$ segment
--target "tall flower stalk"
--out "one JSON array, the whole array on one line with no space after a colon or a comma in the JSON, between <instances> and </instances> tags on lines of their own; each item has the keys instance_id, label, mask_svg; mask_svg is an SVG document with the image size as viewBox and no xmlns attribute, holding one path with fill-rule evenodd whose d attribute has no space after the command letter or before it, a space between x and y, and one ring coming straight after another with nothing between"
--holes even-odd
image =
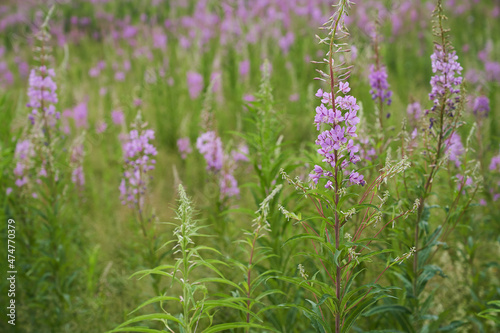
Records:
<instances>
[{"instance_id":1,"label":"tall flower stalk","mask_svg":"<svg viewBox=\"0 0 500 333\"><path fill-rule=\"evenodd\" d=\"M122 142L123 160L123 172L121 181L119 187L120 195L120 199L123 205L129 206L135 212L135 218L138 223L143 235L145 253L144 258L151 266L156 265L161 258L156 252L159 246L158 241L156 224L157 220L154 208L150 202L150 185L152 178L151 172L155 169L156 162L157 150L152 141L156 138L154 130L148 128L148 123L143 121L140 111L131 126L131 129ZM160 281L159 276L152 275L152 286L155 292L159 292L159 285Z\"/></svg>"},{"instance_id":2,"label":"tall flower stalk","mask_svg":"<svg viewBox=\"0 0 500 333\"><path fill-rule=\"evenodd\" d=\"M384 104L390 105L392 102L392 91L389 89L387 69L381 62L380 50L377 32L375 30L373 41L373 46L375 54L375 64L371 64L369 68L369 83L371 87L370 94L372 95L372 99L378 103L378 115L380 128L383 129L384 108ZM390 118L390 113L387 113L386 118Z\"/></svg>"},{"instance_id":3,"label":"tall flower stalk","mask_svg":"<svg viewBox=\"0 0 500 333\"><path fill-rule=\"evenodd\" d=\"M236 150L229 152L224 150L222 140L216 130L216 120L212 109L213 105L214 86L217 82L217 79L213 79L208 88L203 103L203 108L201 112L201 128L205 131L197 138L196 147L203 156L207 164L206 170L218 188L218 196L216 200L216 212L217 214L226 208L227 203L229 199L239 196L239 190L238 183L234 175L237 168L237 163L241 161L249 161L246 155L248 152L248 147L242 145Z\"/></svg>"},{"instance_id":4,"label":"tall flower stalk","mask_svg":"<svg viewBox=\"0 0 500 333\"><path fill-rule=\"evenodd\" d=\"M20 209L23 215L20 219L23 224L21 231L24 235L19 237L25 239L23 245L26 255L22 260L23 269L19 281L22 291L21 295L30 301L24 302L31 312L30 320L41 331L60 330L69 319L70 303L66 300L78 298L73 282L77 280L78 270L69 260L79 227L61 220L71 196L71 167L68 163L69 158L65 138L60 131L60 113L58 109L58 86L56 82L56 72L52 66L51 37L49 23L55 7L51 7L42 25L35 35L34 57L36 64L29 73L27 93L29 101L26 105L29 110L24 131L16 146L14 159L15 165L14 169L16 194L23 199Z\"/></svg>"},{"instance_id":5,"label":"tall flower stalk","mask_svg":"<svg viewBox=\"0 0 500 333\"><path fill-rule=\"evenodd\" d=\"M157 151L155 147L150 141L155 139L155 134L153 130L147 128L147 123L143 122L140 112L132 125L132 129L128 134L122 146L124 158L124 168L123 177L119 187L122 204L127 204L134 209L137 215L140 226L144 236L147 237L147 227L154 216L148 216L149 212L145 211L149 193L150 173L155 168Z\"/></svg>"},{"instance_id":6,"label":"tall flower stalk","mask_svg":"<svg viewBox=\"0 0 500 333\"><path fill-rule=\"evenodd\" d=\"M443 22L446 18L443 13L441 1L438 1L434 14L436 21L436 25L434 28L434 34L439 40L435 42L434 49L434 53L431 55L433 76L430 81L432 90L428 97L433 103L432 109L425 111L429 116L429 130L428 135L433 138L437 139L437 143L435 147L435 155L429 150L431 157L431 168L424 185L422 195L420 199L421 204L417 214L417 221L415 229L415 244L418 246L420 232L419 225L422 218L426 200L432 188L434 178L441 165L443 155L445 148L445 140L454 133L458 123L457 107L460 101L460 90L459 86L462 82L461 72L462 68L458 62L458 58L452 46L448 40L448 30L443 27ZM414 257L414 291L416 294L416 287L418 272L418 248Z\"/></svg>"},{"instance_id":7,"label":"tall flower stalk","mask_svg":"<svg viewBox=\"0 0 500 333\"><path fill-rule=\"evenodd\" d=\"M346 44L338 43L349 35L345 26L344 20L347 15L347 10L352 3L348 0L344 0L339 2L337 11L325 25L330 37L327 63L329 74L322 73L322 78L328 81L330 92L325 93L319 90L317 96L321 95L321 102L333 107L329 110L322 104L316 111L317 115L315 121L319 127L319 123L326 123L332 128L328 131L323 131L315 142L322 147L317 152L324 157L323 161L333 168L333 172L316 166L312 177L317 184L318 176L327 178L326 186L334 190L333 199L335 210L334 230L335 236L335 248L338 252L340 245L340 217L338 212L340 195L339 190L342 184L339 177L350 163L355 164L360 158L355 154L359 148L353 144L353 140L348 138L356 137L356 124L360 121L356 114L359 108L354 97L346 94L351 90L346 80L350 74L350 67L344 67L345 63L335 64L335 54L349 52L345 48ZM337 299L342 299L340 282L342 273L341 265L336 265L335 279L336 295ZM350 183L364 185L363 176L353 171L349 176ZM340 332L341 320L340 311L336 312L335 319L335 332ZM344 157L342 152L350 154ZM339 163L340 158L344 160ZM323 117L318 120L318 116Z\"/></svg>"},{"instance_id":8,"label":"tall flower stalk","mask_svg":"<svg viewBox=\"0 0 500 333\"><path fill-rule=\"evenodd\" d=\"M354 288L353 283L359 273L356 267L369 258L385 251L374 251L363 254L373 240L366 241L362 234L368 226L376 227L383 219L387 196L383 196L378 203L376 194L381 184L409 167L409 163L406 158L396 162L389 159L378 177L372 183L367 183L363 176L354 168L361 158L356 154L359 150L359 145L353 141L357 139L356 126L360 120L357 115L359 108L356 98L348 94L351 89L347 81L352 67L338 60L341 54L349 51L343 40L349 35L343 22L352 3L347 0L342 0L334 7L338 9L325 25L328 35L325 39L320 39L320 44L328 44L329 48L325 58L321 63L327 65L328 73L318 70L321 75L319 79L327 83L330 91L317 90L316 96L321 98L321 104L317 107L314 122L317 130L326 127L318 136L316 142L323 164L315 166L310 176L313 187L309 188L298 179L292 179L282 170L283 178L295 186L296 190L311 200L318 214L317 219L321 222L321 226L311 225L313 219L302 219L301 214L290 212L281 206L281 211L287 218L295 220L303 227L306 233L292 237L287 241L303 239L310 240L314 249L313 257L320 261L323 274L329 283L319 282L315 278L309 279L307 274L301 269L302 278L281 278L305 288L312 293L314 300L309 300L313 305L313 310L304 312L312 321L314 326L330 331L329 315L333 316L334 324L333 332L348 332L360 314L365 311L382 296L382 288L376 284L382 276L392 265L410 257L413 250L391 261L375 279L375 284ZM389 225L394 224L396 220L407 217L416 211L419 205L418 200L412 208L402 211L380 226L375 238ZM365 185L365 190L356 202L358 188Z\"/></svg>"},{"instance_id":9,"label":"tall flower stalk","mask_svg":"<svg viewBox=\"0 0 500 333\"><path fill-rule=\"evenodd\" d=\"M427 160L423 171L425 175L418 193L420 204L417 212L413 240L416 250L413 260L412 273L410 277L412 288L408 291L412 296L412 309L414 329L418 330L422 322L422 318L426 311L421 306L419 298L425 284L421 282L420 275L426 273L428 277L426 281L439 272L425 265L430 259L429 251L436 246L438 241L443 240L442 229L441 225L431 232L427 226L430 214L428 202L438 172L448 160L452 160L457 167L461 165L460 157L464 152L460 137L456 131L460 124L460 115L463 104L463 99L461 90L462 78L461 74L462 68L458 62L458 58L452 46L448 40L448 31L443 25L446 18L443 12L441 1L439 1L434 12L435 24L433 31L437 39L434 45L434 51L431 56L433 76L430 81L431 89L429 96L432 106L425 113L428 118L428 125L424 137L424 149ZM467 179L462 179L457 195L448 211L443 226L456 218L460 219L464 215L455 213L460 210L456 208ZM463 208L462 213L468 208L468 204ZM458 215L452 218L454 214Z\"/></svg>"},{"instance_id":10,"label":"tall flower stalk","mask_svg":"<svg viewBox=\"0 0 500 333\"><path fill-rule=\"evenodd\" d=\"M35 49L36 58L40 64L32 69L29 76L28 97L29 101L26 106L30 109L28 116L30 126L25 130L23 139L18 141L16 148L16 165L14 172L17 179L16 184L21 190L25 189L24 193L30 192L31 196L36 199L40 197L40 192L48 191L50 196L42 196L55 201L57 194L57 183L59 176L55 164L58 136L58 125L61 113L55 109L58 102L57 85L54 80L56 75L54 69L50 68L51 55L49 46L50 36L48 24L53 11L53 6L36 36L37 45ZM48 206L53 207L54 202L49 202Z\"/></svg>"}]
</instances>

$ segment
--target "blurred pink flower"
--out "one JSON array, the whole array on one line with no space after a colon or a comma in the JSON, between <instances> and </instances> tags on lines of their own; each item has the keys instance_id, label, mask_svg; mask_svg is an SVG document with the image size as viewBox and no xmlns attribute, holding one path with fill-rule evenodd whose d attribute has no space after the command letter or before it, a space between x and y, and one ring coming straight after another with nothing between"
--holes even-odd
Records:
<instances>
[{"instance_id":1,"label":"blurred pink flower","mask_svg":"<svg viewBox=\"0 0 500 333\"><path fill-rule=\"evenodd\" d=\"M191 99L195 99L199 96L203 89L204 82L203 81L203 76L197 72L189 71L187 74L187 83L189 92Z\"/></svg>"},{"instance_id":2,"label":"blurred pink flower","mask_svg":"<svg viewBox=\"0 0 500 333\"><path fill-rule=\"evenodd\" d=\"M120 110L114 110L116 111L112 111L111 115L113 123L117 125L121 125L124 121L124 115L122 111Z\"/></svg>"}]
</instances>

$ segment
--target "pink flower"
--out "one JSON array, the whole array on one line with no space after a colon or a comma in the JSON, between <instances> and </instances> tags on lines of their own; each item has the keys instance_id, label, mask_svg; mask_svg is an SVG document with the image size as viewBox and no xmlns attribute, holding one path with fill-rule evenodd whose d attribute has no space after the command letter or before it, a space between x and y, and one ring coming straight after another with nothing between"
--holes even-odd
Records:
<instances>
[{"instance_id":1,"label":"pink flower","mask_svg":"<svg viewBox=\"0 0 500 333\"><path fill-rule=\"evenodd\" d=\"M365 184L365 181L363 180L364 176L359 174L358 172L351 172L351 173L349 176L349 181L354 184L363 185Z\"/></svg>"},{"instance_id":2,"label":"pink flower","mask_svg":"<svg viewBox=\"0 0 500 333\"><path fill-rule=\"evenodd\" d=\"M104 132L107 128L107 123L104 121L100 121L96 127L96 133L98 133L99 134Z\"/></svg>"},{"instance_id":3,"label":"pink flower","mask_svg":"<svg viewBox=\"0 0 500 333\"><path fill-rule=\"evenodd\" d=\"M500 153L492 158L489 166L489 170L493 171L494 170L498 170L500 165Z\"/></svg>"},{"instance_id":4,"label":"pink flower","mask_svg":"<svg viewBox=\"0 0 500 333\"><path fill-rule=\"evenodd\" d=\"M124 115L122 111L120 110L115 110L114 112L113 110L111 115L113 123L117 125L121 125L124 121Z\"/></svg>"},{"instance_id":5,"label":"pink flower","mask_svg":"<svg viewBox=\"0 0 500 333\"><path fill-rule=\"evenodd\" d=\"M462 144L460 135L458 133L454 132L450 137L446 143L446 152L448 153L449 157L450 160L455 162L455 166L458 167L461 165L460 156L464 153L464 149L463 144Z\"/></svg>"},{"instance_id":6,"label":"pink flower","mask_svg":"<svg viewBox=\"0 0 500 333\"><path fill-rule=\"evenodd\" d=\"M240 144L236 150L232 150L231 155L231 156L235 163L236 162L242 161L247 162L249 161L248 157L249 153L249 150L247 145L245 144Z\"/></svg>"},{"instance_id":7,"label":"pink flower","mask_svg":"<svg viewBox=\"0 0 500 333\"><path fill-rule=\"evenodd\" d=\"M223 157L222 140L218 137L214 131L210 131L200 135L197 140L196 146L199 151L204 157L207 163L207 170L217 171L222 169L223 163Z\"/></svg>"},{"instance_id":8,"label":"pink flower","mask_svg":"<svg viewBox=\"0 0 500 333\"><path fill-rule=\"evenodd\" d=\"M150 177L148 173L155 168L156 161L154 158L157 154L157 150L150 141L155 139L155 134L153 130L143 128L137 124L132 124L136 129L131 130L125 138L122 147L124 158L124 171L122 180L119 187L122 204L136 205L141 211L144 204L144 197L147 193L148 188L147 184Z\"/></svg>"},{"instance_id":9,"label":"pink flower","mask_svg":"<svg viewBox=\"0 0 500 333\"><path fill-rule=\"evenodd\" d=\"M192 151L191 144L190 146L190 141L188 137L184 137L186 138L179 138L177 141L178 150L179 150L182 159L186 159L187 155L191 153Z\"/></svg>"},{"instance_id":10,"label":"pink flower","mask_svg":"<svg viewBox=\"0 0 500 333\"><path fill-rule=\"evenodd\" d=\"M343 92L342 93L346 94L352 89L349 86L349 82L341 82L343 81L339 82L339 91Z\"/></svg>"},{"instance_id":11,"label":"pink flower","mask_svg":"<svg viewBox=\"0 0 500 333\"><path fill-rule=\"evenodd\" d=\"M197 72L189 71L187 74L187 83L189 92L191 99L195 99L199 96L203 89L204 84L203 80L203 76Z\"/></svg>"},{"instance_id":12,"label":"pink flower","mask_svg":"<svg viewBox=\"0 0 500 333\"><path fill-rule=\"evenodd\" d=\"M240 76L245 77L248 75L250 68L250 64L249 60L244 60L239 63L239 72Z\"/></svg>"},{"instance_id":13,"label":"pink flower","mask_svg":"<svg viewBox=\"0 0 500 333\"><path fill-rule=\"evenodd\" d=\"M82 102L75 106L73 110L73 119L74 117L76 127L80 127L87 128L88 124L87 123L87 114L88 116L87 102Z\"/></svg>"},{"instance_id":14,"label":"pink flower","mask_svg":"<svg viewBox=\"0 0 500 333\"><path fill-rule=\"evenodd\" d=\"M125 80L125 73L121 71L117 71L116 73L115 71L115 77L114 75L115 80L121 82Z\"/></svg>"},{"instance_id":15,"label":"pink flower","mask_svg":"<svg viewBox=\"0 0 500 333\"><path fill-rule=\"evenodd\" d=\"M243 100L247 102L252 102L256 100L256 98L251 94L246 94L243 96Z\"/></svg>"}]
</instances>

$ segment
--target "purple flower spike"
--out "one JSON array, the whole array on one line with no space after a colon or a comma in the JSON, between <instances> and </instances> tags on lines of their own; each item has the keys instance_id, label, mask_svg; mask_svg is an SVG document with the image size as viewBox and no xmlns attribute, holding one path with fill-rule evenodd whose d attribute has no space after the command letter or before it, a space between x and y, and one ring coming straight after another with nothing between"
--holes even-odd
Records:
<instances>
[{"instance_id":1,"label":"purple flower spike","mask_svg":"<svg viewBox=\"0 0 500 333\"><path fill-rule=\"evenodd\" d=\"M414 119L416 120L420 118L422 110L421 111L421 106L419 102L416 102L409 104L407 108L407 113L409 117Z\"/></svg>"},{"instance_id":2,"label":"purple flower spike","mask_svg":"<svg viewBox=\"0 0 500 333\"><path fill-rule=\"evenodd\" d=\"M116 111L112 111L111 116L113 123L117 125L122 125L124 121L124 115L122 111L120 110L114 110Z\"/></svg>"},{"instance_id":3,"label":"purple flower spike","mask_svg":"<svg viewBox=\"0 0 500 333\"><path fill-rule=\"evenodd\" d=\"M445 96L447 99L445 106L441 106L445 108L445 114L452 115L460 99L459 95L460 91L459 87L462 82L461 72L463 69L458 61L458 57L454 51L447 53L443 52L443 48L440 44L435 44L434 52L431 56L433 76L430 81L432 89L429 95L429 99L433 102L433 106L430 111L434 111L439 107L441 107L440 102Z\"/></svg>"},{"instance_id":4,"label":"purple flower spike","mask_svg":"<svg viewBox=\"0 0 500 333\"><path fill-rule=\"evenodd\" d=\"M456 167L459 167L461 164L460 157L464 152L464 148L461 139L460 135L458 133L454 132L450 137L446 143L446 151L449 155L450 160L455 162Z\"/></svg>"},{"instance_id":5,"label":"purple flower spike","mask_svg":"<svg viewBox=\"0 0 500 333\"><path fill-rule=\"evenodd\" d=\"M349 181L354 184L363 185L361 186L365 185L364 176L359 174L358 172L351 172L351 174L349 176Z\"/></svg>"},{"instance_id":6,"label":"purple flower spike","mask_svg":"<svg viewBox=\"0 0 500 333\"><path fill-rule=\"evenodd\" d=\"M489 98L483 95L482 96L478 96L474 101L473 108L473 112L475 116L482 117L486 117L489 115L490 109Z\"/></svg>"},{"instance_id":7,"label":"purple flower spike","mask_svg":"<svg viewBox=\"0 0 500 333\"><path fill-rule=\"evenodd\" d=\"M28 180L26 176L31 164L31 160L35 155L33 144L28 140L22 140L17 143L14 156L17 161L16 165L14 169L14 175L17 176L16 182L15 182L18 187L22 187L28 183Z\"/></svg>"},{"instance_id":8,"label":"purple flower spike","mask_svg":"<svg viewBox=\"0 0 500 333\"><path fill-rule=\"evenodd\" d=\"M190 146L190 141L188 137L184 138L181 138L177 140L177 143L178 149L182 159L186 159L188 154L190 154L192 151L191 144Z\"/></svg>"},{"instance_id":9,"label":"purple flower spike","mask_svg":"<svg viewBox=\"0 0 500 333\"><path fill-rule=\"evenodd\" d=\"M385 66L378 69L373 65L370 65L369 82L371 87L370 94L372 95L372 99L380 99L383 103L387 103L387 106L391 104L392 91L389 89L389 85L387 81L388 76Z\"/></svg>"},{"instance_id":10,"label":"purple flower spike","mask_svg":"<svg viewBox=\"0 0 500 333\"><path fill-rule=\"evenodd\" d=\"M54 127L58 119L54 104L58 103L58 97L56 92L57 86L53 79L55 76L55 72L53 69L49 69L45 66L41 66L35 69L32 69L29 78L29 84L28 93L29 101L26 105L32 109L30 120L33 126L37 120L47 122L43 125Z\"/></svg>"},{"instance_id":11,"label":"purple flower spike","mask_svg":"<svg viewBox=\"0 0 500 333\"><path fill-rule=\"evenodd\" d=\"M221 139L218 137L214 131L210 131L200 135L197 140L196 146L199 151L204 157L207 163L207 170L218 171L222 169L223 165L223 156L224 156Z\"/></svg>"},{"instance_id":12,"label":"purple flower spike","mask_svg":"<svg viewBox=\"0 0 500 333\"><path fill-rule=\"evenodd\" d=\"M323 174L323 170L320 166L316 165L315 166L313 172L314 173L309 174L310 177L312 181L314 181L315 185L316 183L317 185L319 180Z\"/></svg>"},{"instance_id":13,"label":"purple flower spike","mask_svg":"<svg viewBox=\"0 0 500 333\"><path fill-rule=\"evenodd\" d=\"M203 76L199 73L191 71L187 73L187 83L189 92L191 99L195 99L199 96L203 89L204 82L203 81Z\"/></svg>"},{"instance_id":14,"label":"purple flower spike","mask_svg":"<svg viewBox=\"0 0 500 333\"><path fill-rule=\"evenodd\" d=\"M343 93L344 95L335 95L335 106L332 102L332 94L324 91L320 89L316 92L315 96L321 99L321 104L317 107L314 122L318 131L322 123L331 126L331 128L320 133L316 140L316 144L321 147L317 151L320 155L324 157L322 161L326 163L333 168L336 168L335 156L340 159L346 150L349 154L349 158L344 159L338 167L345 170L351 164L355 164L361 160L357 154L361 147L353 142L352 138L357 137L356 130L356 126L360 121L357 112L360 108L355 97L350 95L346 95L351 89L348 82L339 81L337 94ZM312 173L309 174L311 181L317 184L321 178L327 178L326 189L334 189L333 183L329 178L333 177L333 173L324 169L320 166L316 165ZM351 183L356 184L363 185L364 181L362 175L357 174L351 177ZM324 105L332 105L331 110Z\"/></svg>"},{"instance_id":15,"label":"purple flower spike","mask_svg":"<svg viewBox=\"0 0 500 333\"><path fill-rule=\"evenodd\" d=\"M495 170L500 171L500 152L499 154L495 156L492 158L490 163L489 168L490 171L494 171Z\"/></svg>"},{"instance_id":16,"label":"purple flower spike","mask_svg":"<svg viewBox=\"0 0 500 333\"><path fill-rule=\"evenodd\" d=\"M155 136L154 131L149 129L133 129L127 135L122 146L124 157L124 171L122 180L119 187L122 204L128 204L131 206L137 206L141 211L143 207L145 196L147 195L149 176L149 172L155 168L156 161L154 158L157 154L157 150L149 141L154 140ZM134 127L139 128L142 126L135 126Z\"/></svg>"}]
</instances>

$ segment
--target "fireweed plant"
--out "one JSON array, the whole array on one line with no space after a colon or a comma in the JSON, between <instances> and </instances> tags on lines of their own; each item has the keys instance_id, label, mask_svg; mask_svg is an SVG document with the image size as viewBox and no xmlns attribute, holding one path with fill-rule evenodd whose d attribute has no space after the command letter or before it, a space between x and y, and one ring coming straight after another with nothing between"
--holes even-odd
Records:
<instances>
[{"instance_id":1,"label":"fireweed plant","mask_svg":"<svg viewBox=\"0 0 500 333\"><path fill-rule=\"evenodd\" d=\"M478 156L478 161L485 161L485 150L483 137L483 132L486 128L485 123L490 113L490 101L488 97L482 94L478 96L470 96L469 101L469 107L472 106L472 112L476 121L478 129L476 132L476 138L478 146L477 150ZM481 163L481 169L483 173L487 174L487 167L486 163Z\"/></svg>"},{"instance_id":2,"label":"fireweed plant","mask_svg":"<svg viewBox=\"0 0 500 333\"><path fill-rule=\"evenodd\" d=\"M0 319L0 332L104 332L132 319L117 331L211 332L329 332L499 332L499 303L500 163L499 150L500 56L500 4L496 1L447 1L443 8L451 20L445 21L459 60L438 33L435 56L431 18L436 1L360 1L319 45L311 33L331 15L331 0L209 1L205 0L97 1L59 1L50 19L50 41L37 32L44 22L47 1L0 1L0 201L3 205L1 256L14 255L17 268L16 295L16 327ZM170 209L180 183L191 192L199 212L181 222ZM0 280L0 307L6 309L10 285L4 275ZM4 245L13 232L4 221L16 220L16 251ZM139 108L149 126L130 127ZM342 40L342 21L355 36ZM323 82L312 80L316 68L324 71ZM373 42L373 17L377 17L377 40ZM144 302L151 302L129 315L130 310ZM176 225L157 224L157 216ZM331 53L322 48L334 38ZM432 99L426 98L434 75ZM310 60L328 58L318 66ZM395 92L389 107L389 90Z\"/></svg>"},{"instance_id":3,"label":"fireweed plant","mask_svg":"<svg viewBox=\"0 0 500 333\"><path fill-rule=\"evenodd\" d=\"M34 39L35 45L34 49L36 65L29 72L27 93L28 99L26 106L29 110L22 133L17 141L14 153L14 184L10 189L10 195L17 199L18 205L13 201L10 207L19 224L17 225L19 245L17 249L21 255L16 254L19 271L19 284L18 299L22 307L19 312L29 313L29 316L20 315L19 322L36 330L47 331L54 327L61 327L69 321L74 310L73 305L78 298L78 290L75 286L77 277L80 272L76 264L69 259L77 254L79 244L77 227L71 228L62 215L67 208L68 203L77 197L76 187L83 185L84 177L82 164L84 156L84 147L81 142L72 148L61 131L56 78L56 72L53 67L51 39L49 23L55 7L51 7ZM71 157L67 152L72 149Z\"/></svg>"},{"instance_id":4,"label":"fireweed plant","mask_svg":"<svg viewBox=\"0 0 500 333\"><path fill-rule=\"evenodd\" d=\"M134 210L143 235L146 237L150 231L154 226L153 222L155 215L148 206L149 194L150 173L155 168L157 151L155 147L150 141L155 139L155 134L153 130L147 128L148 124L142 120L142 116L139 112L131 126L131 130L124 139L122 146L124 163L123 166L123 176L119 185L120 199L123 205L127 205Z\"/></svg>"},{"instance_id":5,"label":"fireweed plant","mask_svg":"<svg viewBox=\"0 0 500 333\"><path fill-rule=\"evenodd\" d=\"M318 332L348 332L361 314L379 299L386 296L384 288L377 284L382 276L390 267L407 259L413 254L415 248L409 247L406 253L389 260L373 283L360 285L356 278L362 271L360 268L376 257L391 250L374 251L369 247L383 230L401 218L406 218L420 207L418 199L410 209L402 211L387 222L382 222L387 194L377 195L380 185L410 167L407 158L393 164L389 159L377 179L368 183L360 172L354 168L359 161L356 130L359 119L356 114L359 108L355 97L348 94L351 89L347 80L352 66L336 62L340 55L349 51L343 41L349 36L344 22L351 5L350 1L341 1L336 5L337 9L324 26L329 36L320 39L320 43L330 45L325 58L321 63L327 65L328 73L318 70L321 76L320 80L327 82L329 87L327 91L319 89L316 95L322 103L317 107L314 122L317 130L326 127L318 136L316 143L319 147L318 153L322 158L322 165L316 165L310 175L312 186L308 187L297 180L293 180L283 171L282 176L297 189L298 193L312 200L318 215L305 219L281 206L281 210L286 217L297 221L304 229L305 233L290 238L285 244L294 241L311 240L313 252L308 254L321 263L320 271L309 274L303 267L299 265L300 277L278 277L307 290L313 299L307 299L311 307L300 307ZM378 231L371 235L365 235L368 226L375 227ZM358 187L364 187L365 191L361 194L356 193Z\"/></svg>"},{"instance_id":6,"label":"fireweed plant","mask_svg":"<svg viewBox=\"0 0 500 333\"><path fill-rule=\"evenodd\" d=\"M384 117L389 118L391 113L384 114L384 104L391 105L392 99L392 92L389 88L387 69L381 62L381 58L379 44L379 36L377 32L377 28L378 24L376 24L376 28L374 28L373 37L373 45L375 60L375 64L370 64L368 78L371 89L370 92L372 98L377 104L377 110L380 129L384 129L383 121Z\"/></svg>"},{"instance_id":7,"label":"fireweed plant","mask_svg":"<svg viewBox=\"0 0 500 333\"><path fill-rule=\"evenodd\" d=\"M406 137L408 145L402 149L402 154L406 157L410 156L415 157L417 152L423 156L423 161L412 157L413 167L405 173L404 188L406 199L416 196L420 205L417 210L416 218L411 227L394 231L396 242L402 247L411 242L415 245L415 252L412 263L406 262L401 265L395 275L400 282L405 293L398 301L387 299L386 312L397 316L400 328L409 332L434 331L440 328L452 329L463 325L465 321L454 321L445 325L447 318L445 313L437 316L433 307L434 290L429 293L425 288L434 276L445 277L443 270L436 264L435 255L441 248L447 248L446 240L457 227L466 228L461 222L466 215L476 194L481 188L482 179L479 175L479 167L476 161L470 159L472 154L471 143L475 127L471 128L464 147L458 128L464 125L461 116L465 104L461 73L462 68L458 62L458 58L448 38L448 30L443 26L445 18L440 0L434 12L435 21L434 32L436 40L431 58L433 75L430 82L432 90L428 97L432 103L431 109L426 110L420 122L421 126L414 129L424 140L416 143L414 135ZM448 170L450 197L434 197L433 185L442 169ZM436 213L440 209L444 210L442 214Z\"/></svg>"},{"instance_id":8,"label":"fireweed plant","mask_svg":"<svg viewBox=\"0 0 500 333\"><path fill-rule=\"evenodd\" d=\"M148 123L143 121L141 112L138 112L129 132L123 139L122 145L123 159L123 175L119 186L120 198L122 205L127 205L134 213L135 220L139 226L143 237L145 253L143 254L143 258L150 267L158 264L162 257L157 251L161 244L158 236L157 227L158 219L155 213L155 208L152 206L150 198L150 185L152 178L151 174L155 167L156 163L157 150L153 143L155 136L154 130L148 128ZM155 292L159 292L159 279L157 275L152 275L152 285Z\"/></svg>"},{"instance_id":9,"label":"fireweed plant","mask_svg":"<svg viewBox=\"0 0 500 333\"><path fill-rule=\"evenodd\" d=\"M206 91L201 114L201 127L203 131L196 140L196 148L206 162L206 170L208 177L209 191L207 195L211 209L211 216L215 230L220 235L226 235L228 228L229 219L225 213L235 199L239 198L240 192L237 180L235 176L237 169L241 167L244 162L248 162L248 147L245 143L241 143L233 149L228 149L231 145L224 146L221 138L216 130L216 124L215 113L213 109L214 87L217 82L217 78L211 81Z\"/></svg>"}]
</instances>

